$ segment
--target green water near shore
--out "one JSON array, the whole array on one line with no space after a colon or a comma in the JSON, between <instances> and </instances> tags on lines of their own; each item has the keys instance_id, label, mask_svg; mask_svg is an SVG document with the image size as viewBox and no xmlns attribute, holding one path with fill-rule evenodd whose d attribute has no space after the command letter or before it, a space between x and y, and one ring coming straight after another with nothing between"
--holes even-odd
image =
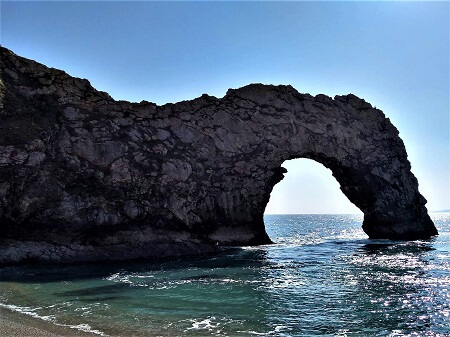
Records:
<instances>
[{"instance_id":1,"label":"green water near shore","mask_svg":"<svg viewBox=\"0 0 450 337\"><path fill-rule=\"evenodd\" d=\"M381 240L368 240L360 228L362 217L355 215L274 215L265 217L268 234L278 244L259 247L231 249L216 255L188 259L112 264L86 264L58 266L33 266L7 267L0 269L0 301L2 306L58 324L69 325L101 335L142 336L156 335L269 336L313 335L348 336L442 336L449 335L450 307L450 214L436 213L432 215L440 233L438 237L424 241L404 242Z\"/></svg>"}]
</instances>

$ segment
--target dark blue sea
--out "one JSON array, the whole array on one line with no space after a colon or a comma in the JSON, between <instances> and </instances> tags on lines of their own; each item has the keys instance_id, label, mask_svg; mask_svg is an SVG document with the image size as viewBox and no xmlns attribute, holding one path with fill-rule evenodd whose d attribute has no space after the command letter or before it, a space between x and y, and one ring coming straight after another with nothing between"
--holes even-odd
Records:
<instances>
[{"instance_id":1,"label":"dark blue sea","mask_svg":"<svg viewBox=\"0 0 450 337\"><path fill-rule=\"evenodd\" d=\"M361 229L362 215L265 215L268 234L276 244L258 247L236 248L211 256L154 262L7 267L0 269L0 306L40 319L105 336L450 336L450 213L432 213L432 217L441 235L430 240L408 242L368 239Z\"/></svg>"}]
</instances>

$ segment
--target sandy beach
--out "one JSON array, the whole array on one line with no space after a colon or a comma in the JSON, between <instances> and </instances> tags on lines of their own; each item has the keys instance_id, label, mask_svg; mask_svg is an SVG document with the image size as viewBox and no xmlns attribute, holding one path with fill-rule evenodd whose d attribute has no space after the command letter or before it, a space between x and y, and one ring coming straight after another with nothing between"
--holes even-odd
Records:
<instances>
[{"instance_id":1,"label":"sandy beach","mask_svg":"<svg viewBox=\"0 0 450 337\"><path fill-rule=\"evenodd\" d=\"M67 327L54 325L55 324L21 314L12 311L4 308L0 308L0 336L9 337L49 337L72 336L96 336L93 334L76 330Z\"/></svg>"}]
</instances>

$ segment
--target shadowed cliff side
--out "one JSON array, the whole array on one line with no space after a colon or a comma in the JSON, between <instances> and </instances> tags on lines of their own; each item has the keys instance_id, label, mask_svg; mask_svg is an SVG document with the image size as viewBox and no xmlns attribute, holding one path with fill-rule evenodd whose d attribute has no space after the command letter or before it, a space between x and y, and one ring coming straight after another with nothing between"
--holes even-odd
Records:
<instances>
[{"instance_id":1,"label":"shadowed cliff side","mask_svg":"<svg viewBox=\"0 0 450 337\"><path fill-rule=\"evenodd\" d=\"M331 169L343 192L364 214L363 228L370 238L405 239L425 239L438 234L424 207L426 201L418 191L418 183L411 171L405 148L396 129L382 112L354 95L330 97L323 95L300 94L292 87L255 84L230 91L221 99L205 95L193 100L159 106L149 102L133 103L113 100L108 94L95 90L87 80L74 78L63 72L18 56L4 48L0 48L0 232L1 236L0 263L10 263L31 260L57 262L142 258L191 254L214 251L218 245L251 245L271 243L264 229L263 214L274 185L282 179L285 171L281 166L286 159L311 158Z\"/></svg>"}]
</instances>

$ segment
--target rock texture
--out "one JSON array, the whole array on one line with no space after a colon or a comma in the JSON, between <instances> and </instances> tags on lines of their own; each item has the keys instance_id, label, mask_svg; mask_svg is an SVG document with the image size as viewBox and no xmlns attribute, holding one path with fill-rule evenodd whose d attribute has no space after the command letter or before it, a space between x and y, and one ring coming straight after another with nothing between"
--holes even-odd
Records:
<instances>
[{"instance_id":1,"label":"rock texture","mask_svg":"<svg viewBox=\"0 0 450 337\"><path fill-rule=\"evenodd\" d=\"M58 262L134 258L188 254L211 251L223 245L253 245L271 243L264 229L263 214L274 185L280 181L286 171L281 165L286 159L310 158L331 169L344 194L365 213L363 228L370 238L409 239L425 239L438 234L424 207L426 201L418 191L418 183L411 171L405 148L397 130L382 112L354 95L330 97L322 95L301 94L290 86L274 86L255 84L230 91L221 99L205 95L193 100L159 106L149 102L132 103L114 100L106 93L95 90L87 80L71 77L66 73L18 56L1 47L0 118L0 226L1 236L0 263L30 260Z\"/></svg>"}]
</instances>

